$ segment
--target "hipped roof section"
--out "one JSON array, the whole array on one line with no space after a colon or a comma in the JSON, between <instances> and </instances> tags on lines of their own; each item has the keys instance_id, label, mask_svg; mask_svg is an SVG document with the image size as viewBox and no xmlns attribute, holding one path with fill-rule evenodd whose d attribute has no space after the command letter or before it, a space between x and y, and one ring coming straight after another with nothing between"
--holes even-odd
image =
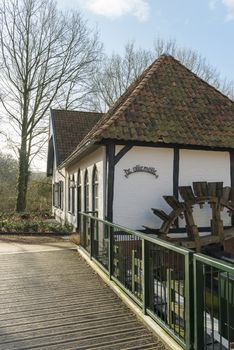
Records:
<instances>
[{"instance_id":1,"label":"hipped roof section","mask_svg":"<svg viewBox=\"0 0 234 350\"><path fill-rule=\"evenodd\" d=\"M78 145L72 156L80 152L87 143L99 142L107 139L127 141L134 141L197 146L202 146L214 148L234 148L234 102L197 76L171 56L162 55L148 67L145 71L126 91L106 114L105 113Z\"/></svg>"}]
</instances>

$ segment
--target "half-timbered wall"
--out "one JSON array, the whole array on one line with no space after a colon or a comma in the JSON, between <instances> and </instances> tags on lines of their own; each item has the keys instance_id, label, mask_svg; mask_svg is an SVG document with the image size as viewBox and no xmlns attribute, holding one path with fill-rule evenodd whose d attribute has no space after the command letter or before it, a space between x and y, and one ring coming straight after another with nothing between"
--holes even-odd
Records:
<instances>
[{"instance_id":1,"label":"half-timbered wall","mask_svg":"<svg viewBox=\"0 0 234 350\"><path fill-rule=\"evenodd\" d=\"M162 197L166 192L173 193L173 149L144 147L134 147L115 165L114 197L113 204L113 222L135 229L143 229L142 225L145 225L155 227L160 224L160 220L155 217L152 213L151 208L156 207L168 210L168 206L164 201ZM125 176L124 169L132 168L137 165L141 165L156 168L158 176L158 178L151 174L142 172L132 173L127 179ZM117 148L117 152L122 148L118 146Z\"/></svg>"},{"instance_id":2,"label":"half-timbered wall","mask_svg":"<svg viewBox=\"0 0 234 350\"><path fill-rule=\"evenodd\" d=\"M113 211L113 222L135 229L142 229L144 225L154 228L159 228L161 223L159 219L152 214L151 208L163 209L168 214L171 210L162 198L163 195L178 195L178 186L191 185L193 181L207 181L209 182L222 181L225 186L230 186L231 182L230 175L230 156L229 152L197 150L142 147L133 147L115 166L114 190ZM211 211L208 206L201 209L198 207L194 207L194 215L196 224L200 227L210 227ZM124 169L132 168L136 165L142 165L156 168L158 176L157 180L153 175L145 173L134 173L125 178ZM228 226L231 225L231 219L224 210L223 215L224 225ZM179 227L182 228L186 225L183 220L179 220ZM117 145L116 154L122 148Z\"/></svg>"},{"instance_id":3,"label":"half-timbered wall","mask_svg":"<svg viewBox=\"0 0 234 350\"><path fill-rule=\"evenodd\" d=\"M97 150L84 158L72 167L65 171L64 168L59 175L58 170L54 171L53 182L64 180L63 176L65 176L64 190L64 209L52 208L57 219L62 222L66 220L77 227L77 187L75 190L75 214L68 213L68 181L69 175L74 173L76 182L77 178L78 169L80 169L82 190L81 191L81 209L84 210L84 175L87 168L89 176L89 207L92 211L92 177L94 165L97 166L99 181L98 197L99 213L99 217L104 218L107 212L107 206L113 206L113 222L134 229L143 229L143 225L154 228L159 228L161 224L160 219L153 215L151 208L159 208L169 213L171 209L163 199L163 195L178 195L178 186L191 185L193 181L220 181L224 182L224 186L231 186L231 181L230 156L229 152L185 149L181 149L133 146L115 165L114 170L113 202L109 203L106 194L107 185L106 172L106 148L103 146ZM210 227L211 212L208 206L201 210L198 206L194 208L194 215L196 224L201 227ZM135 172L126 177L123 169L131 169L137 165L156 168L158 178L151 174L142 172ZM223 214L224 225L228 226L231 225L231 219L225 211ZM115 156L121 150L124 146L115 146ZM185 224L183 220L179 220L179 228L183 228Z\"/></svg>"}]
</instances>

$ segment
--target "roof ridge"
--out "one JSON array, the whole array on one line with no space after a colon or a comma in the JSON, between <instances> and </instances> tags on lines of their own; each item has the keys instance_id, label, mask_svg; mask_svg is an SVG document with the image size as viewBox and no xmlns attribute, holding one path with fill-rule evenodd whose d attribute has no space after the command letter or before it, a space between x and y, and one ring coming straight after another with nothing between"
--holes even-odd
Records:
<instances>
[{"instance_id":1,"label":"roof ridge","mask_svg":"<svg viewBox=\"0 0 234 350\"><path fill-rule=\"evenodd\" d=\"M104 114L106 113L96 111L92 111L78 110L61 109L56 109L58 108L52 109L51 107L51 111L58 112L74 113L75 113L79 114L77 113L93 114Z\"/></svg>"},{"instance_id":2,"label":"roof ridge","mask_svg":"<svg viewBox=\"0 0 234 350\"><path fill-rule=\"evenodd\" d=\"M183 64L182 64L180 60L171 55L167 55L167 57L169 57L173 59L175 61L182 67L185 69L196 78L198 79L212 89L217 93L218 93L226 99L227 99L231 102L234 103L234 100L233 100L222 92L217 88L209 83L199 76L194 72Z\"/></svg>"}]
</instances>

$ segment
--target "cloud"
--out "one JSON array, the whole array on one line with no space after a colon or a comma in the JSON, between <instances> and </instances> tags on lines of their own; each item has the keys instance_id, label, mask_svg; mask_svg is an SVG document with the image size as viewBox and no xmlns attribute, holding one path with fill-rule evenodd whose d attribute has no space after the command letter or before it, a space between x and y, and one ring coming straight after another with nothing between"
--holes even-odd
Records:
<instances>
[{"instance_id":1,"label":"cloud","mask_svg":"<svg viewBox=\"0 0 234 350\"><path fill-rule=\"evenodd\" d=\"M104 16L108 18L115 19L121 17L125 15L131 15L137 17L141 21L145 21L149 18L150 10L149 4L147 0L80 0L80 4L87 10L96 14Z\"/></svg>"},{"instance_id":2,"label":"cloud","mask_svg":"<svg viewBox=\"0 0 234 350\"><path fill-rule=\"evenodd\" d=\"M211 10L215 10L216 9L218 4L221 4L225 6L227 10L226 20L229 21L234 20L234 0L209 0L209 6Z\"/></svg>"},{"instance_id":3,"label":"cloud","mask_svg":"<svg viewBox=\"0 0 234 350\"><path fill-rule=\"evenodd\" d=\"M226 18L228 22L229 21L234 20L234 0L222 0L222 3L227 7L228 13Z\"/></svg>"}]
</instances>

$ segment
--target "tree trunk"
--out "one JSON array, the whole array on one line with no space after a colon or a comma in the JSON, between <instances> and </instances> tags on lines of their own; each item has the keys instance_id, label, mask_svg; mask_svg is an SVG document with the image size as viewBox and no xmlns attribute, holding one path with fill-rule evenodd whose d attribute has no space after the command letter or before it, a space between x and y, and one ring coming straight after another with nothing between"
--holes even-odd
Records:
<instances>
[{"instance_id":1,"label":"tree trunk","mask_svg":"<svg viewBox=\"0 0 234 350\"><path fill-rule=\"evenodd\" d=\"M19 157L19 171L18 176L17 195L16 212L21 212L25 211L26 207L26 200L28 184L29 173L29 169L27 153L27 145L26 140L27 139L23 138L21 143L21 147Z\"/></svg>"}]
</instances>

